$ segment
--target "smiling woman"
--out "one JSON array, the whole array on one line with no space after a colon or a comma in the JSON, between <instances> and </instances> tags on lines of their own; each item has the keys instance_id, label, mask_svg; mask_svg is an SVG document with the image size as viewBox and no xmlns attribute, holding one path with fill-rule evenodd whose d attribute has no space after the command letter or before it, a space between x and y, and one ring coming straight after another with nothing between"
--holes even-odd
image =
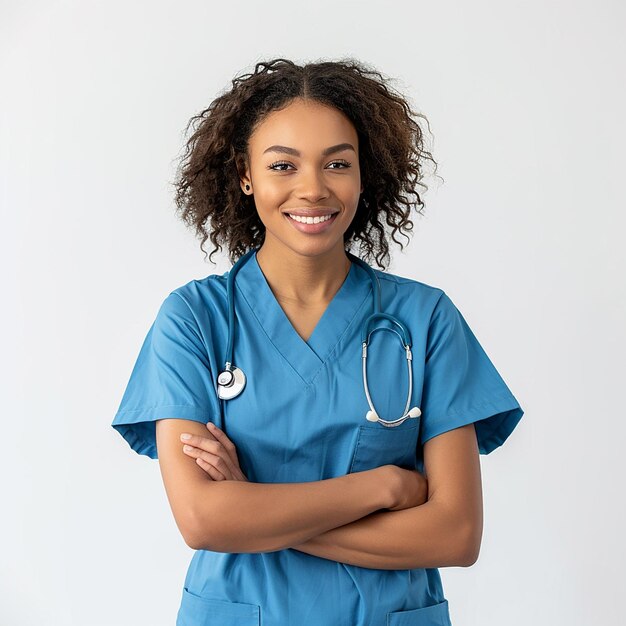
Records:
<instances>
[{"instance_id":1,"label":"smiling woman","mask_svg":"<svg viewBox=\"0 0 626 626\"><path fill-rule=\"evenodd\" d=\"M433 159L423 148L422 131L405 99L391 90L382 75L353 60L298 64L279 59L257 65L197 116L176 185L176 201L182 217L205 241L209 237L218 250L224 242L235 267L222 275L212 274L175 288L164 298L142 346L112 425L137 453L158 459L169 504L183 539L195 550L183 587L176 626L316 624L450 626L451 620L437 567L471 565L478 557L482 532L482 496L479 456L502 446L524 413L450 297L440 288L373 268L350 250L358 244L362 255L380 261L389 255L388 233L411 231L410 213L423 207L418 191L425 161Z\"/></svg>"},{"instance_id":2,"label":"smiling woman","mask_svg":"<svg viewBox=\"0 0 626 626\"><path fill-rule=\"evenodd\" d=\"M271 174L276 185L287 184L292 176L311 175L311 167L333 176L347 177L352 184L359 178L361 183L353 200L355 217L343 234L344 242L359 241L363 258L374 259L381 268L389 255L387 226L394 232L412 231L411 212L421 213L424 204L417 187L428 188L423 181L426 163L431 163L436 173L437 164L425 146L424 133L418 121L427 119L421 113L413 111L405 96L395 91L390 80L364 63L352 59L298 65L285 58L257 63L253 72L233 79L231 88L218 97L205 109L190 119L187 130L192 130L175 184L177 206L181 217L201 239L201 250L209 237L214 246L211 257L224 243L233 263L247 251L261 246L265 237L265 228L258 210L260 184ZM267 122L272 126L281 125L285 132L274 135L268 143L251 146L256 130ZM318 135L321 129L308 123L323 107L326 111L319 121L325 121L324 136ZM292 104L299 105L288 114L290 129L278 114ZM249 175L242 188L244 170L250 172L251 164L255 177L253 193ZM315 208L316 203L305 202L302 210Z\"/></svg>"},{"instance_id":3,"label":"smiling woman","mask_svg":"<svg viewBox=\"0 0 626 626\"><path fill-rule=\"evenodd\" d=\"M257 258L275 293L288 287L292 293L282 295L296 302L313 305L325 302L338 289L336 268L346 267L344 236L354 219L363 188L359 164L358 135L349 118L336 108L303 98L295 98L290 104L265 116L262 123L257 124L249 139L247 157L242 166L240 176L243 194L254 195L256 212L264 227L264 241ZM292 271L309 273L314 268L316 276L284 277L285 267ZM271 144L276 137L282 138L283 145ZM276 161L276 154L287 155L282 160ZM314 264L308 262L312 254L315 258Z\"/></svg>"}]
</instances>

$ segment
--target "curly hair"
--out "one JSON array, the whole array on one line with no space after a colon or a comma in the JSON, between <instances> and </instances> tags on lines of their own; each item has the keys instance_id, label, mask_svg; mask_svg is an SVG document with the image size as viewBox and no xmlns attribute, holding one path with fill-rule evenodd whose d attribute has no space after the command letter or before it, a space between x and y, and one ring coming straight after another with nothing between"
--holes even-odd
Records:
<instances>
[{"instance_id":1,"label":"curly hair","mask_svg":"<svg viewBox=\"0 0 626 626\"><path fill-rule=\"evenodd\" d=\"M405 98L387 86L389 79L370 67L351 58L298 65L290 60L280 58L255 64L254 72L232 79L232 89L223 92L204 110L190 119L185 132L192 126L193 134L188 138L174 184L177 212L186 225L195 229L196 235L202 238L200 248L206 254L204 244L209 236L214 247L209 258L225 243L232 263L252 248L261 246L265 237L265 228L257 213L253 197L242 193L239 177L248 158L248 141L255 128L270 112L284 108L297 97L336 107L352 121L358 135L361 178L364 187L354 219L344 234L344 247L349 251L357 241L362 258L376 261L382 269L389 252L384 223L391 228L391 239L403 246L394 236L398 230L408 239L406 232L413 230L413 223L409 218L412 206L422 216L424 204L416 187L428 188L422 181L424 160L428 159L437 167L431 153L425 150L422 128L413 117L427 119L422 115L413 111Z\"/></svg>"}]
</instances>

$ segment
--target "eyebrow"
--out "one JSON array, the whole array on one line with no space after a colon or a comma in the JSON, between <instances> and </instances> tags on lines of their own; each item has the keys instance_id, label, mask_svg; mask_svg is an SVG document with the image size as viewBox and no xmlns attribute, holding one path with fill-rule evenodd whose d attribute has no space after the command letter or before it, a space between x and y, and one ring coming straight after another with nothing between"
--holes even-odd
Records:
<instances>
[{"instance_id":1,"label":"eyebrow","mask_svg":"<svg viewBox=\"0 0 626 626\"><path fill-rule=\"evenodd\" d=\"M285 153L291 155L300 157L301 153L297 150L293 148L280 145L273 145L266 149L263 153L272 152ZM324 149L321 155L325 156L348 149L356 152L355 148L349 143L341 143Z\"/></svg>"}]
</instances>

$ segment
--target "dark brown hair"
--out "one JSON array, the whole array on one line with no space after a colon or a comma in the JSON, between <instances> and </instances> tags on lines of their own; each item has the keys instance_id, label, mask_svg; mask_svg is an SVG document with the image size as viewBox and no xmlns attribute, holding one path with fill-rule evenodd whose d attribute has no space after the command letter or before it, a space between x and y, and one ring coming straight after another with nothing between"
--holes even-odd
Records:
<instances>
[{"instance_id":1,"label":"dark brown hair","mask_svg":"<svg viewBox=\"0 0 626 626\"><path fill-rule=\"evenodd\" d=\"M203 246L209 236L214 246L209 258L225 243L232 263L248 251L263 244L265 228L257 213L253 197L243 193L240 186L240 174L248 157L248 141L255 127L271 112L285 107L295 98L308 99L332 106L344 113L352 122L358 135L361 180L364 187L354 219L344 235L344 244L349 251L354 241L359 243L360 256L366 260L374 258L381 269L386 267L381 261L390 256L384 225L390 226L392 241L402 244L393 237L398 230L408 239L406 232L413 230L413 223L409 218L412 206L421 214L424 204L416 187L428 188L422 182L424 161L428 158L437 167L432 155L424 149L423 131L413 117L427 119L423 115L412 111L407 99L388 87L389 79L362 63L351 58L298 65L287 59L280 58L255 64L254 72L232 79L232 88L222 93L204 110L190 119L186 131L193 125L193 133L187 142L174 184L177 210L182 220L202 238L200 249L206 254Z\"/></svg>"}]
</instances>

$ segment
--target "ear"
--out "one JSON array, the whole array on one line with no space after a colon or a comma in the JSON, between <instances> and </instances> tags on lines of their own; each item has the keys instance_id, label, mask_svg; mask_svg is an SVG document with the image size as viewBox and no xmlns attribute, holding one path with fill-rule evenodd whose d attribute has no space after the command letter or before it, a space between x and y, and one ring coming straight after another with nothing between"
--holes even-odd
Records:
<instances>
[{"instance_id":1,"label":"ear","mask_svg":"<svg viewBox=\"0 0 626 626\"><path fill-rule=\"evenodd\" d=\"M250 193L250 190L246 191L245 188L246 183L252 187L251 183L251 179L249 173L249 167L246 156L240 154L235 157L236 168L240 181L240 186L243 192L247 194Z\"/></svg>"}]
</instances>

